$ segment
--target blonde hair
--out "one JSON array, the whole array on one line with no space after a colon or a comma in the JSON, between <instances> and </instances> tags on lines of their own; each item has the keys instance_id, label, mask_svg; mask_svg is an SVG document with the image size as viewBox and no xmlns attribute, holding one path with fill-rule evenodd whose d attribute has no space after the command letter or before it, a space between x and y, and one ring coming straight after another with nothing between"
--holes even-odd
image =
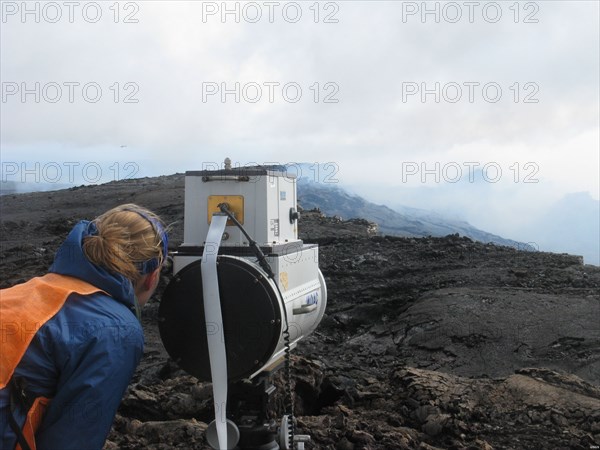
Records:
<instances>
[{"instance_id":1,"label":"blonde hair","mask_svg":"<svg viewBox=\"0 0 600 450\"><path fill-rule=\"evenodd\" d=\"M160 229L156 229L155 224L159 224L164 228L159 217L149 210L134 204L123 204L108 211L96 218L93 222L97 229L97 234L87 235L83 241L83 251L88 260L97 265L123 275L135 284L143 275L140 268L143 263L156 258L160 266L164 261L167 255L163 255L163 237Z\"/></svg>"}]
</instances>

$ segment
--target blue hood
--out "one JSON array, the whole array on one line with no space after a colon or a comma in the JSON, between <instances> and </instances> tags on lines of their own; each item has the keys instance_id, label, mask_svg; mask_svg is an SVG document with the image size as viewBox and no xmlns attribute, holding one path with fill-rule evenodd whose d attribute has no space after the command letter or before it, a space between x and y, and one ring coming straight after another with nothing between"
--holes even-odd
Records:
<instances>
[{"instance_id":1,"label":"blue hood","mask_svg":"<svg viewBox=\"0 0 600 450\"><path fill-rule=\"evenodd\" d=\"M65 241L58 250L54 261L49 270L50 272L75 277L85 281L103 290L116 300L124 304L135 312L135 299L134 290L131 281L122 275L105 269L90 262L83 253L82 247L83 239L87 236L97 234L95 224L85 220L79 222L72 230L67 237Z\"/></svg>"}]
</instances>

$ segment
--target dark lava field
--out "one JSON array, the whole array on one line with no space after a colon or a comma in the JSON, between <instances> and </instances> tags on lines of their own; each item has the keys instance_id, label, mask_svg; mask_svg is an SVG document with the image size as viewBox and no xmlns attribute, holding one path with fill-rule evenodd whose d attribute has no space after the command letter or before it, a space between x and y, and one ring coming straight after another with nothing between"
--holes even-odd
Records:
<instances>
[{"instance_id":1,"label":"dark lava field","mask_svg":"<svg viewBox=\"0 0 600 450\"><path fill-rule=\"evenodd\" d=\"M318 211L303 211L299 225L302 240L320 245L320 266L329 288L327 313L316 332L301 342L292 354L297 432L312 435L307 448L348 450L375 449L595 449L600 445L600 268L584 264L579 256L519 251L514 248L483 244L455 235L439 238L404 238L378 235L373 224L357 219L347 220L325 217ZM57 248L78 219L91 219L115 205L134 202L156 211L172 228L171 249L175 249L183 238L183 174L163 177L129 180L60 191L0 196L0 287L4 288L45 273ZM145 353L118 413L104 449L208 449L204 432L213 412L210 384L197 381L170 361L158 334L157 319L160 296L170 277L166 270L156 295L144 309L143 319L146 341ZM282 401L273 401L272 417L282 415ZM275 377L279 396L283 391L282 376Z\"/></svg>"}]
</instances>

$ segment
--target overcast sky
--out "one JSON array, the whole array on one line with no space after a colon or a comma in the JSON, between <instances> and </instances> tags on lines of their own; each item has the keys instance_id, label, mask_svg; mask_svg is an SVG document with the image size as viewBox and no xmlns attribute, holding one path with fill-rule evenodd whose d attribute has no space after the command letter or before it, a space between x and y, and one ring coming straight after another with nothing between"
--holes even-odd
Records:
<instances>
[{"instance_id":1,"label":"overcast sky","mask_svg":"<svg viewBox=\"0 0 600 450\"><path fill-rule=\"evenodd\" d=\"M570 192L587 192L597 201L599 194L599 3L595 1L481 2L413 2L391 1L281 2L15 2L3 1L1 28L1 142L3 179L68 183L165 174L194 170L229 157L236 163L299 162L335 163L319 174L375 201L436 209L456 209L456 214L492 231L504 234ZM446 194L460 192L460 198Z\"/></svg>"}]
</instances>

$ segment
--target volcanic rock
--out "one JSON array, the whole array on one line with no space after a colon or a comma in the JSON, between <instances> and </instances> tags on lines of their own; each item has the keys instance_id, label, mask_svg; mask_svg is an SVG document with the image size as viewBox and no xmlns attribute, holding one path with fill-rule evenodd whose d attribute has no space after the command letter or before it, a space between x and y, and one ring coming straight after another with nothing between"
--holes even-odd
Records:
<instances>
[{"instance_id":1,"label":"volcanic rock","mask_svg":"<svg viewBox=\"0 0 600 450\"><path fill-rule=\"evenodd\" d=\"M302 240L319 244L320 265L328 286L328 308L319 329L300 343L291 357L298 433L312 435L308 448L333 449L480 449L567 448L588 450L600 444L600 268L582 264L581 257L519 250L511 247L479 243L460 236L405 238L378 235L374 224L359 220L348 221L324 216L319 210L302 211L299 226ZM73 188L63 191L1 196L0 201L0 286L7 287L45 273L58 247L76 220L89 219L120 203L135 202L156 211L171 225L172 249L182 242L183 230L183 175L176 175ZM207 449L204 432L214 413L210 386L183 372L166 354L158 334L157 313L161 294L171 276L165 272L155 297L145 306L142 319L146 340L144 355L120 407L105 449ZM278 419L283 412L284 374L277 374L274 380L277 390L270 415Z\"/></svg>"}]
</instances>

